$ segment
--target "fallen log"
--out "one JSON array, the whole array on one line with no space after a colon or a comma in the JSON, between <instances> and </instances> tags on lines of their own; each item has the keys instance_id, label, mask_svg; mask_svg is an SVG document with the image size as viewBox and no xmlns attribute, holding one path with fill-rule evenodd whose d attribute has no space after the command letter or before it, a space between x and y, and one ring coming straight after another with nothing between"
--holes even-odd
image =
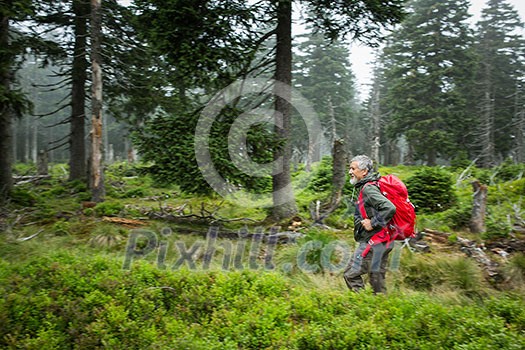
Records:
<instances>
[{"instance_id":1,"label":"fallen log","mask_svg":"<svg viewBox=\"0 0 525 350\"><path fill-rule=\"evenodd\" d=\"M13 176L13 180L15 185L19 185L29 183L38 182L38 181L51 179L51 175L33 175L29 176Z\"/></svg>"},{"instance_id":2,"label":"fallen log","mask_svg":"<svg viewBox=\"0 0 525 350\"><path fill-rule=\"evenodd\" d=\"M131 229L142 226L146 225L147 224L143 221L134 219L130 219L118 217L113 217L103 216L102 219L104 222L108 222L118 224Z\"/></svg>"},{"instance_id":3,"label":"fallen log","mask_svg":"<svg viewBox=\"0 0 525 350\"><path fill-rule=\"evenodd\" d=\"M443 244L450 244L449 237L450 239L451 234L449 233L439 231L426 228L421 232L423 236L428 238L432 241L437 242Z\"/></svg>"},{"instance_id":4,"label":"fallen log","mask_svg":"<svg viewBox=\"0 0 525 350\"><path fill-rule=\"evenodd\" d=\"M451 235L450 233L425 228L423 232L425 236L434 241L451 245L459 245L461 251L478 262L482 266L484 270L491 279L497 279L500 274L498 270L499 264L489 258L485 251L485 247L482 245L478 245L477 242L460 237L457 237L453 240L450 239Z\"/></svg>"}]
</instances>

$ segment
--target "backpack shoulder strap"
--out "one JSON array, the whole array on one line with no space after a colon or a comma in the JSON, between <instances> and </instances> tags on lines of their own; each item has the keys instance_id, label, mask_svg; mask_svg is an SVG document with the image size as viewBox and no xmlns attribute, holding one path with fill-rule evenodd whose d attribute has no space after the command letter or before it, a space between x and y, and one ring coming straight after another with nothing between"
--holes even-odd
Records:
<instances>
[{"instance_id":1,"label":"backpack shoulder strap","mask_svg":"<svg viewBox=\"0 0 525 350\"><path fill-rule=\"evenodd\" d=\"M378 185L377 181L373 181L364 184L359 193L357 204L360 214L363 219L368 218L364 204L364 200L363 195L364 189L369 185L374 185L378 186Z\"/></svg>"}]
</instances>

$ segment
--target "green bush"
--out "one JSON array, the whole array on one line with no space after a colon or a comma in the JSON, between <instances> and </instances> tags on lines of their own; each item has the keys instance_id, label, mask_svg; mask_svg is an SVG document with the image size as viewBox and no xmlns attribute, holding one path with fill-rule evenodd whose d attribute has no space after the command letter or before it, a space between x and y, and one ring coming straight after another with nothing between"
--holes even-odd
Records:
<instances>
[{"instance_id":1,"label":"green bush","mask_svg":"<svg viewBox=\"0 0 525 350\"><path fill-rule=\"evenodd\" d=\"M516 180L523 178L525 171L525 164L521 163L514 163L511 159L507 159L500 165L495 169L496 173L497 173L495 178L500 182Z\"/></svg>"},{"instance_id":2,"label":"green bush","mask_svg":"<svg viewBox=\"0 0 525 350\"><path fill-rule=\"evenodd\" d=\"M211 162L206 163L211 166L221 175L228 184L241 187L247 190L262 191L269 191L271 187L271 176L253 176L238 168L230 155L235 153L229 151L228 138L224 136L229 134L232 124L243 111L233 108L224 108L216 118L222 122L215 122L210 125L210 131L205 140L196 139L195 130L198 120L193 113L183 112L171 115L160 115L146 122L142 131L133 135L135 143L140 151L144 160L152 163L147 170L159 184L176 184L185 193L210 194L214 192L204 177L196 158L195 145L202 145L207 141ZM244 165L251 167L250 171L257 172L260 167L256 164L264 164L273 161L273 150L281 145L263 124L251 126L246 136L247 152L252 162Z\"/></svg>"},{"instance_id":3,"label":"green bush","mask_svg":"<svg viewBox=\"0 0 525 350\"><path fill-rule=\"evenodd\" d=\"M54 234L60 236L67 235L71 234L70 233L71 224L69 222L62 220L60 220L53 224L53 225L51 229L53 233Z\"/></svg>"},{"instance_id":4,"label":"green bush","mask_svg":"<svg viewBox=\"0 0 525 350\"><path fill-rule=\"evenodd\" d=\"M465 205L461 205L461 203L457 203L459 204L443 212L443 219L452 229L459 230L465 229L469 227L472 214L472 204Z\"/></svg>"},{"instance_id":5,"label":"green bush","mask_svg":"<svg viewBox=\"0 0 525 350\"><path fill-rule=\"evenodd\" d=\"M307 189L317 192L323 192L332 190L333 165L331 156L325 156L319 163L314 166L312 171L313 173L308 184ZM353 188L348 181L345 182L344 191L346 193L351 193Z\"/></svg>"},{"instance_id":6,"label":"green bush","mask_svg":"<svg viewBox=\"0 0 525 350\"><path fill-rule=\"evenodd\" d=\"M118 202L107 201L107 202L98 203L95 207L95 213L100 216L117 216L125 207L122 203Z\"/></svg>"},{"instance_id":7,"label":"green bush","mask_svg":"<svg viewBox=\"0 0 525 350\"><path fill-rule=\"evenodd\" d=\"M32 190L22 187L17 187L19 186L15 187L14 187L10 194L10 198L13 203L22 206L29 207L34 206L38 199L38 197Z\"/></svg>"},{"instance_id":8,"label":"green bush","mask_svg":"<svg viewBox=\"0 0 525 350\"><path fill-rule=\"evenodd\" d=\"M293 283L286 277L275 272L245 271L224 272L212 271L201 272L184 270L162 271L145 262L137 262L131 271L123 271L119 260L54 251L46 256L33 257L17 264L0 259L0 341L0 348L89 349L93 348L160 349L323 349L376 348L407 349L463 348L482 349L490 348L519 349L525 347L525 303L522 297L509 295L478 301L467 299L455 304L421 293L382 295L373 295L367 291L357 294L335 290L304 287Z\"/></svg>"},{"instance_id":9,"label":"green bush","mask_svg":"<svg viewBox=\"0 0 525 350\"><path fill-rule=\"evenodd\" d=\"M441 212L451 207L455 204L457 199L450 172L443 169L434 167L423 167L417 171L414 175L408 178L405 182L409 192L410 199L415 206L417 210L428 213Z\"/></svg>"},{"instance_id":10,"label":"green bush","mask_svg":"<svg viewBox=\"0 0 525 350\"><path fill-rule=\"evenodd\" d=\"M31 163L16 163L13 167L13 175L25 176L29 175L33 175L37 173L37 169L35 164Z\"/></svg>"},{"instance_id":11,"label":"green bush","mask_svg":"<svg viewBox=\"0 0 525 350\"><path fill-rule=\"evenodd\" d=\"M318 165L316 165L313 170L313 175L307 187L309 189L318 192L322 192L331 190L332 186L332 173L333 175L332 166L332 158L328 156L324 156Z\"/></svg>"},{"instance_id":12,"label":"green bush","mask_svg":"<svg viewBox=\"0 0 525 350\"><path fill-rule=\"evenodd\" d=\"M503 238L508 237L511 231L511 227L506 219L503 217L499 218L492 215L487 216L485 221L486 231L482 234L482 238L487 240L497 238Z\"/></svg>"},{"instance_id":13,"label":"green bush","mask_svg":"<svg viewBox=\"0 0 525 350\"><path fill-rule=\"evenodd\" d=\"M522 251L517 253L515 253L503 267L503 272L507 282L511 288L518 289L525 289L525 255Z\"/></svg>"}]
</instances>

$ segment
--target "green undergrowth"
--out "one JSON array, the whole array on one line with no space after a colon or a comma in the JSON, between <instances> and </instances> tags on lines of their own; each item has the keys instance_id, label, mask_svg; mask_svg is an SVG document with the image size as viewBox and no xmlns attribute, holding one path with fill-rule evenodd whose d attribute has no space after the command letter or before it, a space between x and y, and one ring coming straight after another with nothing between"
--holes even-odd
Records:
<instances>
[{"instance_id":1,"label":"green undergrowth","mask_svg":"<svg viewBox=\"0 0 525 350\"><path fill-rule=\"evenodd\" d=\"M62 249L44 255L29 257L22 262L0 259L0 291L3 296L0 302L0 347L8 349L90 349L97 348L130 349L371 349L437 349L522 349L525 345L525 303L522 296L506 294L480 299L465 299L453 301L419 292L402 293L376 296L367 291L355 295L343 289L312 288L312 284L304 285L280 273L269 271L191 271L185 268L164 271L145 261L139 261L129 270L122 270L122 260L108 255L95 255Z\"/></svg>"},{"instance_id":2,"label":"green undergrowth","mask_svg":"<svg viewBox=\"0 0 525 350\"><path fill-rule=\"evenodd\" d=\"M89 191L81 181L67 181L67 166L55 165L51 168L52 178L16 187L12 200L0 213L0 294L0 348L13 349L353 349L520 349L525 347L525 255L514 252L500 266L502 281L490 281L480 266L455 248L426 254L394 249L387 274L388 296L373 295L368 288L361 294L350 294L342 278L342 271L329 269L341 262L341 251L334 250L334 241L350 252L353 248L352 228L353 222L352 187L345 186L342 206L323 221L333 229L311 228L310 207L318 200L322 205L330 196L330 170L326 158L310 174L296 173L293 178L301 191L295 192L299 213L293 220L278 223L281 231L294 230L302 234L293 244L271 245L266 241L257 242L255 232L268 232L272 224L264 220L270 212L267 208L238 205L219 196L195 196L183 192L175 186L158 186L143 170L144 165L115 164L108 167L106 175L107 200L91 208L82 204L90 199ZM481 242L486 239L511 237L516 218L525 218L523 196L525 185L520 168L508 165L492 170L442 168L436 171L423 167L381 167L380 174L392 173L432 195L434 185L413 177L417 174L439 174L442 181L449 181L454 199L445 206L436 200L435 210L418 211L418 230L429 228L449 232L451 244L460 236ZM482 235L471 234L468 229L472 206L472 182L475 178L488 185L487 232ZM210 216L219 219L209 224L183 223L147 219L152 211L168 215ZM210 225L217 225L220 232L247 234L244 239L220 238L210 243L205 237ZM144 224L132 228L118 223L118 219L140 219ZM30 175L33 167L19 166L16 174ZM192 256L184 261L183 254Z\"/></svg>"}]
</instances>

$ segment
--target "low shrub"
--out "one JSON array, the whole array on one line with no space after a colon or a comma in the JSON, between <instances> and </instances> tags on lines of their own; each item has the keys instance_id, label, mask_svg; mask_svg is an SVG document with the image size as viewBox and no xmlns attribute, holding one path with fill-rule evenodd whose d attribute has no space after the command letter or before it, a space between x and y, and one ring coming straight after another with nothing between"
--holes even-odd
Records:
<instances>
[{"instance_id":1,"label":"low shrub","mask_svg":"<svg viewBox=\"0 0 525 350\"><path fill-rule=\"evenodd\" d=\"M440 212L452 207L457 201L456 195L451 176L449 172L443 169L434 167L424 167L416 171L414 175L408 178L405 182L409 193L410 199L418 211L430 213Z\"/></svg>"},{"instance_id":2,"label":"low shrub","mask_svg":"<svg viewBox=\"0 0 525 350\"><path fill-rule=\"evenodd\" d=\"M122 203L114 201L105 201L107 202L98 203L95 207L95 213L100 216L117 216L126 207Z\"/></svg>"},{"instance_id":3,"label":"low shrub","mask_svg":"<svg viewBox=\"0 0 525 350\"><path fill-rule=\"evenodd\" d=\"M131 271L121 270L121 260L60 250L15 263L0 258L0 325L0 347L8 349L25 348L80 349L94 348L167 349L180 348L203 349L278 349L419 348L488 348L517 349L525 347L525 303L522 297L506 295L483 301L465 300L459 304L445 303L441 299L421 293L393 294L387 297L365 291L359 294L301 286L279 273L247 270L230 272L177 270L163 271L144 261L137 262Z\"/></svg>"}]
</instances>

